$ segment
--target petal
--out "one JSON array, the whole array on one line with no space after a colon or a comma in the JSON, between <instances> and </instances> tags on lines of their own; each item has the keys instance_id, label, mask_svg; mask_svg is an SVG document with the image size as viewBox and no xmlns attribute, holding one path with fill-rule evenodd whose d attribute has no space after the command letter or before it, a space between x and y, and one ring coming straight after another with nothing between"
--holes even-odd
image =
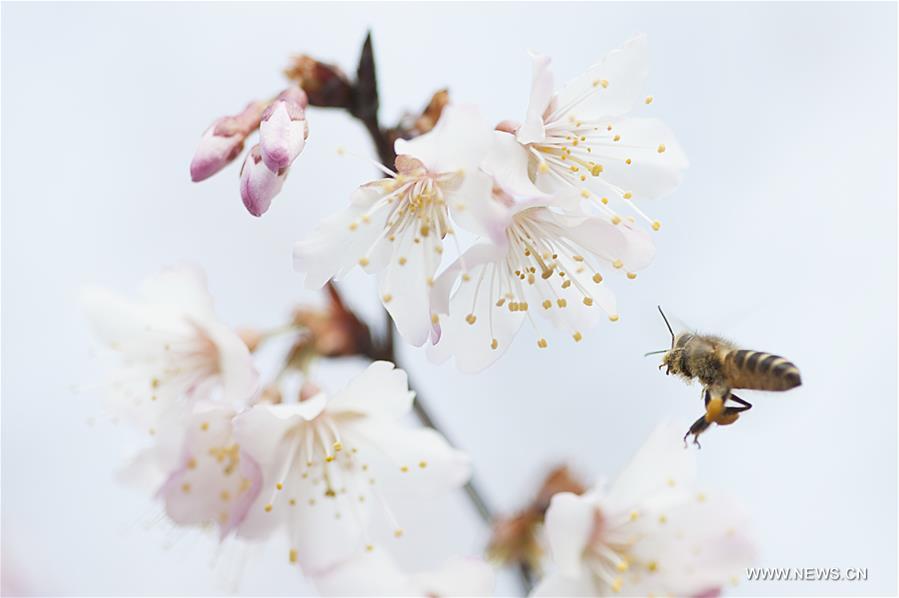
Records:
<instances>
[{"instance_id":1,"label":"petal","mask_svg":"<svg viewBox=\"0 0 899 598\"><path fill-rule=\"evenodd\" d=\"M274 172L267 167L262 159L260 146L257 144L248 154L241 171L241 179L240 186L242 199L245 206L251 214L258 217L265 213L269 208L273 199L282 189L287 173L286 169Z\"/></svg>"},{"instance_id":2,"label":"petal","mask_svg":"<svg viewBox=\"0 0 899 598\"><path fill-rule=\"evenodd\" d=\"M554 215L553 219L558 225L563 227L567 237L590 253L608 264L621 260L626 271L635 271L645 268L654 258L655 248L651 238L646 232L622 222L617 225L611 223L607 218L598 216L582 218L573 218Z\"/></svg>"},{"instance_id":3,"label":"petal","mask_svg":"<svg viewBox=\"0 0 899 598\"><path fill-rule=\"evenodd\" d=\"M596 506L591 496L580 496L566 492L554 495L546 514L545 522L546 536L552 551L553 559L561 574L567 577L576 578L581 574L583 554L595 527L596 517Z\"/></svg>"},{"instance_id":4,"label":"petal","mask_svg":"<svg viewBox=\"0 0 899 598\"><path fill-rule=\"evenodd\" d=\"M428 340L431 329L431 311L429 301L429 290L441 258L443 243L434 232L422 236L416 226L410 225L397 234L389 264L379 273L379 292L383 304L395 323L398 331L412 345L421 346Z\"/></svg>"},{"instance_id":5,"label":"petal","mask_svg":"<svg viewBox=\"0 0 899 598\"><path fill-rule=\"evenodd\" d=\"M536 187L529 177L529 156L528 151L512 134L496 131L494 135L494 141L481 166L484 171L492 176L501 187L513 196L526 197L539 197L547 195Z\"/></svg>"},{"instance_id":6,"label":"petal","mask_svg":"<svg viewBox=\"0 0 899 598\"><path fill-rule=\"evenodd\" d=\"M555 598L571 596L597 596L601 595L598 588L594 584L591 579L589 573L585 572L576 577L567 577L557 572L546 575L529 595L535 597L544 597Z\"/></svg>"},{"instance_id":7,"label":"petal","mask_svg":"<svg viewBox=\"0 0 899 598\"><path fill-rule=\"evenodd\" d=\"M191 181L199 182L208 178L220 171L238 156L243 148L245 136L241 135L224 136L216 135L215 130L218 123L213 123L204 133L193 157L190 166Z\"/></svg>"},{"instance_id":8,"label":"petal","mask_svg":"<svg viewBox=\"0 0 899 598\"><path fill-rule=\"evenodd\" d=\"M286 102L279 101L272 112L271 116L260 123L260 145L263 162L273 172L288 167L303 150L305 143L306 120L292 120Z\"/></svg>"},{"instance_id":9,"label":"petal","mask_svg":"<svg viewBox=\"0 0 899 598\"><path fill-rule=\"evenodd\" d=\"M507 301L497 307L498 301L508 289L505 268L505 252L491 245L479 244L471 248L440 276L435 284L433 297L435 312L449 313L440 317L441 336L437 345L428 348L428 357L435 362L442 362L453 356L460 371L472 373L487 367L503 354L522 325L525 315L521 311L510 312ZM458 279L458 287L449 299L449 294Z\"/></svg>"},{"instance_id":10,"label":"petal","mask_svg":"<svg viewBox=\"0 0 899 598\"><path fill-rule=\"evenodd\" d=\"M165 269L158 274L147 278L140 287L140 296L147 303L172 306L179 310L197 317L211 316L213 312L213 301L208 289L205 273L198 267L187 265L182 265Z\"/></svg>"},{"instance_id":11,"label":"petal","mask_svg":"<svg viewBox=\"0 0 899 598\"><path fill-rule=\"evenodd\" d=\"M683 427L667 422L657 427L614 482L607 497L609 501L626 509L651 497L674 493L683 493L692 494L696 478L696 460L694 451L685 450L682 437Z\"/></svg>"},{"instance_id":12,"label":"petal","mask_svg":"<svg viewBox=\"0 0 899 598\"><path fill-rule=\"evenodd\" d=\"M386 361L375 361L364 372L352 379L344 389L334 395L326 407L329 413L349 412L391 418L399 418L410 412L414 394L408 387L407 375L403 370L395 368L394 364Z\"/></svg>"},{"instance_id":13,"label":"petal","mask_svg":"<svg viewBox=\"0 0 899 598\"><path fill-rule=\"evenodd\" d=\"M558 93L553 113L547 120L549 122L560 119L565 115L574 115L581 120L588 120L618 116L627 112L642 98L644 84L648 74L648 47L646 35L639 35L626 42L621 48L611 51L597 64L591 67L583 74L571 81ZM605 86L600 83L607 82Z\"/></svg>"},{"instance_id":14,"label":"petal","mask_svg":"<svg viewBox=\"0 0 899 598\"><path fill-rule=\"evenodd\" d=\"M231 329L215 321L194 322L216 347L218 358L218 364L223 390L223 400L232 405L242 405L252 398L258 389L259 375L254 366L252 357L244 341Z\"/></svg>"},{"instance_id":15,"label":"petal","mask_svg":"<svg viewBox=\"0 0 899 598\"><path fill-rule=\"evenodd\" d=\"M324 219L308 238L295 244L293 255L295 270L306 273L305 287L309 289L319 289L331 278L339 279L362 260L367 259L376 243L383 235L390 206L383 200L387 192L385 187L392 181L384 180L374 184L361 187L354 192L348 208Z\"/></svg>"},{"instance_id":16,"label":"petal","mask_svg":"<svg viewBox=\"0 0 899 598\"><path fill-rule=\"evenodd\" d=\"M322 596L411 596L420 595L411 579L400 570L395 562L383 548L375 547L372 551L363 553L334 568L314 577L313 582L316 588Z\"/></svg>"},{"instance_id":17,"label":"petal","mask_svg":"<svg viewBox=\"0 0 899 598\"><path fill-rule=\"evenodd\" d=\"M544 116L549 108L553 95L554 80L550 67L551 59L546 56L532 53L532 85L526 119L517 132L517 140L524 144L536 142L543 140L545 136L544 126Z\"/></svg>"},{"instance_id":18,"label":"petal","mask_svg":"<svg viewBox=\"0 0 899 598\"><path fill-rule=\"evenodd\" d=\"M494 591L496 574L494 568L483 560L476 558L453 557L449 559L437 570L418 574L413 576L414 584L424 595L429 596L453 597L458 596L492 596Z\"/></svg>"},{"instance_id":19,"label":"petal","mask_svg":"<svg viewBox=\"0 0 899 598\"><path fill-rule=\"evenodd\" d=\"M402 494L412 492L435 496L464 485L471 476L470 461L466 454L451 447L442 435L429 428L409 428L385 418L346 421L341 428L341 434L347 444L358 448L361 455L364 450L368 456L375 452L385 459L383 467L377 467L379 484L390 491Z\"/></svg>"},{"instance_id":20,"label":"petal","mask_svg":"<svg viewBox=\"0 0 899 598\"><path fill-rule=\"evenodd\" d=\"M588 186L598 194L612 196L618 193L617 188L632 193L632 200L653 199L667 195L679 185L682 179L682 172L689 164L672 131L658 119L638 118L624 118L610 122L615 133L620 136L620 141L595 146L594 150L603 164L602 176L589 178Z\"/></svg>"},{"instance_id":21,"label":"petal","mask_svg":"<svg viewBox=\"0 0 899 598\"><path fill-rule=\"evenodd\" d=\"M234 438L247 453L267 471L273 462L278 456L280 445L285 434L301 422L314 418L324 407L326 400L324 396L320 395L321 399L317 397L301 403L272 405L266 404L258 404L234 418Z\"/></svg>"},{"instance_id":22,"label":"petal","mask_svg":"<svg viewBox=\"0 0 899 598\"><path fill-rule=\"evenodd\" d=\"M505 227L508 222L507 210L492 198L493 182L491 178L482 172L473 170L465 174L461 185L456 189L446 192L445 196L454 220L458 225L475 234L488 237L497 242L502 242L505 238Z\"/></svg>"},{"instance_id":23,"label":"petal","mask_svg":"<svg viewBox=\"0 0 899 598\"><path fill-rule=\"evenodd\" d=\"M492 130L483 119L475 106L449 105L444 110L433 130L411 140L396 140L395 149L397 155L408 154L424 163L431 172L438 173L453 172L459 170L467 171L476 169L488 150L492 140Z\"/></svg>"}]
</instances>

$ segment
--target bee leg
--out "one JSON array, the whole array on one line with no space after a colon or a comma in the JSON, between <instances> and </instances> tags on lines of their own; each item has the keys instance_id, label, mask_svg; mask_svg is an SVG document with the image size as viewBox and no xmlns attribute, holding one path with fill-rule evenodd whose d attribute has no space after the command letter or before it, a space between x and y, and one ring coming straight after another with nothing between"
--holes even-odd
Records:
<instances>
[{"instance_id":1,"label":"bee leg","mask_svg":"<svg viewBox=\"0 0 899 598\"><path fill-rule=\"evenodd\" d=\"M730 394L729 390L725 388L711 388L706 390L706 398L705 400L706 412L705 416L707 423L714 423L723 412L726 401Z\"/></svg>"},{"instance_id":2,"label":"bee leg","mask_svg":"<svg viewBox=\"0 0 899 598\"><path fill-rule=\"evenodd\" d=\"M695 421L683 438L685 447L687 449L687 438L692 434L694 437L693 442L698 448L702 448L698 440L698 436L704 432L710 427L710 423L706 421L706 416L704 415Z\"/></svg>"},{"instance_id":3,"label":"bee leg","mask_svg":"<svg viewBox=\"0 0 899 598\"><path fill-rule=\"evenodd\" d=\"M738 412L746 411L752 408L752 404L740 398L735 395L731 394L729 398L742 406L738 408L734 407L731 409L737 409Z\"/></svg>"}]
</instances>

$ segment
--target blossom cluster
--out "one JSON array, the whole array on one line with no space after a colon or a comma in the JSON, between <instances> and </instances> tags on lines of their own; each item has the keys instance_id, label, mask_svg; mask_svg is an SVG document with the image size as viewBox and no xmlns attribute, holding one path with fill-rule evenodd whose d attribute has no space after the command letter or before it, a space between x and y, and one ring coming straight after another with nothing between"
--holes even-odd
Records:
<instances>
[{"instance_id":1,"label":"blossom cluster","mask_svg":"<svg viewBox=\"0 0 899 598\"><path fill-rule=\"evenodd\" d=\"M646 216L637 203L664 195L676 187L687 160L669 129L657 119L629 116L631 109L653 102L643 91L647 70L647 40L640 35L556 91L548 57L533 54L533 86L524 122L504 121L491 128L473 106L449 104L432 131L410 140L397 139L395 171L384 167L387 177L364 184L352 195L348 208L324 220L310 237L295 244L294 267L306 275L306 286L314 289L358 266L378 277L380 299L404 338L416 347L430 342L429 355L438 363L454 357L459 370L473 372L488 366L504 352L526 320L538 330L538 348L550 345L531 314L536 311L552 326L562 329L576 342L604 316L612 322L620 319L615 297L603 281L614 274L632 280L653 258L654 246L647 229L659 230L661 223ZM466 247L462 229L477 239ZM448 245L456 259L444 258Z\"/></svg>"},{"instance_id":2,"label":"blossom cluster","mask_svg":"<svg viewBox=\"0 0 899 598\"><path fill-rule=\"evenodd\" d=\"M470 474L467 456L449 446L444 438L432 429L407 427L402 421L415 401L404 372L385 361L375 362L335 394L324 393L308 380L293 398L284 393L260 392L255 361L243 338L216 318L203 274L191 267L177 267L146 280L135 300L101 288L86 288L81 299L97 337L119 358L108 383L107 412L136 429L149 441L124 470L125 478L150 490L164 503L167 516L179 526L217 526L221 538L231 535L250 541L264 539L279 531L286 534L291 546L286 562L299 564L313 580L324 574L323 587L334 587L333 568L339 566L351 567L352 558L375 551L378 538L370 531L373 515L380 515L393 525L392 535L399 539L404 533L387 497L393 491L433 496L462 486ZM461 567L484 568L478 561L463 561Z\"/></svg>"},{"instance_id":3,"label":"blossom cluster","mask_svg":"<svg viewBox=\"0 0 899 598\"><path fill-rule=\"evenodd\" d=\"M298 308L286 330L299 335L273 382L260 384L258 347L276 332L236 331L217 318L203 273L191 267L176 267L146 280L135 299L100 288L85 289L82 300L97 336L117 360L108 384L107 411L140 433L146 443L126 467L126 478L150 490L176 525L218 530L219 537L254 543L282 533L291 546L284 562L301 570L324 595L487 595L493 592L494 567L479 558L451 558L435 571L408 574L390 556L389 544L406 536L391 495L437 496L464 486L471 476L470 459L432 428L411 426L405 421L416 399L405 375L361 321L343 305L332 282L358 267L377 277L379 299L402 337L438 363L452 359L462 372L477 372L500 358L526 323L535 330L538 350L550 346L542 327L561 328L575 343L602 320L619 321L619 309L607 279L634 280L655 256L652 235L662 224L644 212L642 203L665 196L677 186L688 161L670 130L659 120L631 114L654 103L644 88L648 72L647 39L637 36L558 89L547 56L532 54L533 80L524 120L489 124L475 106L453 103L440 91L412 128L380 131L370 39L366 42L355 88L338 70L301 56L295 66L296 84L266 102L253 102L237 115L217 119L204 133L189 170L195 182L211 177L240 155L247 138L258 128L260 140L246 153L239 185L245 207L256 217L266 212L308 139L306 111L310 105L344 108L380 134L384 177L358 186L345 208L327 218L293 249L294 264L310 289L327 288L333 304L328 315ZM547 486L546 495L494 538L490 551L533 567L541 578L532 595L714 595L755 558L740 506L723 495L699 490L694 453L684 451L675 426L659 426L612 484L587 487L563 476ZM368 357L371 363L340 390L328 393L317 386L312 361L351 355ZM359 104L361 98L374 105L374 113Z\"/></svg>"}]
</instances>

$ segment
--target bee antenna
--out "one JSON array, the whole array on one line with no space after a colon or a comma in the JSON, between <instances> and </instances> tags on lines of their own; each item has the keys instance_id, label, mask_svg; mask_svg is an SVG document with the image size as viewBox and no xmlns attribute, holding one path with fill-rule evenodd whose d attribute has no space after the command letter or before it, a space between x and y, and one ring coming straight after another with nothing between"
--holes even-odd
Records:
<instances>
[{"instance_id":1,"label":"bee antenna","mask_svg":"<svg viewBox=\"0 0 899 598\"><path fill-rule=\"evenodd\" d=\"M675 341L675 335L671 326L668 320L661 307L657 306L658 309L671 335L672 343L672 348L674 347Z\"/></svg>"},{"instance_id":2,"label":"bee antenna","mask_svg":"<svg viewBox=\"0 0 899 598\"><path fill-rule=\"evenodd\" d=\"M668 352L668 349L662 349L664 350L659 350L645 353L643 357L660 354Z\"/></svg>"}]
</instances>

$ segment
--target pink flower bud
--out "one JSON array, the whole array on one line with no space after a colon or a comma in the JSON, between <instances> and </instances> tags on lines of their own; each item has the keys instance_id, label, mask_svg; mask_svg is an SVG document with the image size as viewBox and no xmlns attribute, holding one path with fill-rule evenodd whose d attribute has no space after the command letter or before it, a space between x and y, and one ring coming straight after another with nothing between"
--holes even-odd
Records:
<instances>
[{"instance_id":1,"label":"pink flower bud","mask_svg":"<svg viewBox=\"0 0 899 598\"><path fill-rule=\"evenodd\" d=\"M256 144L249 152L243 164L241 171L241 194L244 205L251 214L258 217L265 213L270 206L273 198L280 192L287 174L288 168L283 168L273 172L267 167L263 161L260 144Z\"/></svg>"},{"instance_id":2,"label":"pink flower bud","mask_svg":"<svg viewBox=\"0 0 899 598\"><path fill-rule=\"evenodd\" d=\"M270 170L274 171L289 166L296 157L302 152L308 132L308 127L305 117L305 106L309 104L306 95L300 88L295 87L282 92L274 102L265 110L260 125L260 143L263 160Z\"/></svg>"},{"instance_id":3,"label":"pink flower bud","mask_svg":"<svg viewBox=\"0 0 899 598\"><path fill-rule=\"evenodd\" d=\"M190 165L191 177L194 182L199 182L218 172L239 155L243 148L244 141L249 134L258 127L265 104L258 102L252 102L240 113L234 116L223 117L215 121L204 133Z\"/></svg>"}]
</instances>

